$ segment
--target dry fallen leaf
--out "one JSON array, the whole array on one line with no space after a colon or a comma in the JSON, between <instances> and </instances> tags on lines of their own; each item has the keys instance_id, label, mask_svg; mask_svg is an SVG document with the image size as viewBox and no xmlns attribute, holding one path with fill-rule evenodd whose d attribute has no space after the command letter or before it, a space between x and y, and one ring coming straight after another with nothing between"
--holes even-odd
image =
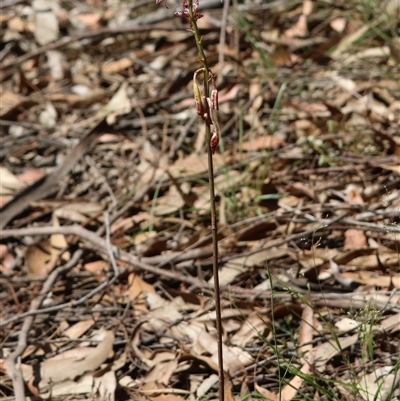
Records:
<instances>
[{"instance_id":1,"label":"dry fallen leaf","mask_svg":"<svg viewBox=\"0 0 400 401\"><path fill-rule=\"evenodd\" d=\"M249 141L243 142L240 146L241 149L245 151L257 151L267 149L276 149L280 147L285 145L285 141L280 138L272 135L268 136L258 136Z\"/></svg>"},{"instance_id":2,"label":"dry fallen leaf","mask_svg":"<svg viewBox=\"0 0 400 401\"><path fill-rule=\"evenodd\" d=\"M345 231L345 239L344 248L347 249L357 249L366 248L367 246L367 240L364 231L356 229L349 229Z\"/></svg>"},{"instance_id":3,"label":"dry fallen leaf","mask_svg":"<svg viewBox=\"0 0 400 401\"><path fill-rule=\"evenodd\" d=\"M54 41L58 38L59 32L59 27L58 20L56 16L54 11L52 2L49 0L34 0L32 4L35 14L35 29L34 33L36 41L40 45L44 45Z\"/></svg>"},{"instance_id":4,"label":"dry fallen leaf","mask_svg":"<svg viewBox=\"0 0 400 401\"><path fill-rule=\"evenodd\" d=\"M94 378L94 384L92 393L95 397L97 395L96 399L99 401L115 401L115 394L117 387L117 381L115 373L112 369L101 376Z\"/></svg>"},{"instance_id":5,"label":"dry fallen leaf","mask_svg":"<svg viewBox=\"0 0 400 401\"><path fill-rule=\"evenodd\" d=\"M78 322L64 331L63 330L63 335L68 337L69 338L74 339L79 338L86 332L94 325L95 321L94 319L89 319L91 320L83 320L79 322Z\"/></svg>"},{"instance_id":6,"label":"dry fallen leaf","mask_svg":"<svg viewBox=\"0 0 400 401\"><path fill-rule=\"evenodd\" d=\"M78 378L87 372L96 370L110 355L114 341L114 334L110 331L101 330L99 333L99 338L101 341L97 346L92 348L80 347L70 350L51 358L45 360L40 364L39 369L34 371L31 366L24 365L22 369L24 380L27 382L34 378L40 393L44 393L49 390L49 385L53 386L62 382ZM37 374L41 375L36 378Z\"/></svg>"},{"instance_id":7,"label":"dry fallen leaf","mask_svg":"<svg viewBox=\"0 0 400 401\"><path fill-rule=\"evenodd\" d=\"M14 256L10 251L6 244L0 244L0 271L4 274L9 275L7 274L11 274L11 270L10 269L14 264L15 260Z\"/></svg>"},{"instance_id":8,"label":"dry fallen leaf","mask_svg":"<svg viewBox=\"0 0 400 401\"><path fill-rule=\"evenodd\" d=\"M269 320L266 314L261 314L255 311L254 311L243 321L239 330L231 337L230 342L232 344L243 348L246 344L250 344L253 339L265 337L268 330L268 326Z\"/></svg>"},{"instance_id":9,"label":"dry fallen leaf","mask_svg":"<svg viewBox=\"0 0 400 401\"><path fill-rule=\"evenodd\" d=\"M360 395L363 400L368 401L372 399L376 399L382 401L388 401L392 400L393 389L398 388L400 380L399 376L394 373L393 374L394 366L384 366L375 368L374 371L361 377L359 381L360 389ZM390 395L390 399L388 398Z\"/></svg>"},{"instance_id":10,"label":"dry fallen leaf","mask_svg":"<svg viewBox=\"0 0 400 401\"><path fill-rule=\"evenodd\" d=\"M25 187L25 185L22 180L21 180L4 167L0 166L0 194L3 195L8 195L13 194L20 191L21 190Z\"/></svg>"},{"instance_id":11,"label":"dry fallen leaf","mask_svg":"<svg viewBox=\"0 0 400 401\"><path fill-rule=\"evenodd\" d=\"M119 72L132 66L133 64L133 60L125 57L103 65L102 68L102 73L107 74L111 74Z\"/></svg>"},{"instance_id":12,"label":"dry fallen leaf","mask_svg":"<svg viewBox=\"0 0 400 401\"><path fill-rule=\"evenodd\" d=\"M69 252L64 250L68 247L68 245L67 241L64 235L60 233L61 234L52 234L50 237L50 244L52 248L52 252L57 254L57 256L61 256L62 260L67 262L70 258L70 256L71 256ZM60 224L58 218L56 214L53 214L52 218L52 222L54 227L60 227Z\"/></svg>"},{"instance_id":13,"label":"dry fallen leaf","mask_svg":"<svg viewBox=\"0 0 400 401\"><path fill-rule=\"evenodd\" d=\"M161 216L171 214L176 212L182 209L185 205L185 201L178 190L174 184L169 189L166 195L159 198L157 198L157 203L154 208L154 212L156 216Z\"/></svg>"},{"instance_id":14,"label":"dry fallen leaf","mask_svg":"<svg viewBox=\"0 0 400 401\"><path fill-rule=\"evenodd\" d=\"M171 176L178 177L184 177L193 176L204 173L208 170L207 154L202 153L202 154L191 153L190 155L182 159L177 160L170 168ZM216 153L214 156L214 164L216 169L223 165L223 161L221 155Z\"/></svg>"},{"instance_id":15,"label":"dry fallen leaf","mask_svg":"<svg viewBox=\"0 0 400 401\"><path fill-rule=\"evenodd\" d=\"M253 385L255 386L255 390L261 394L265 399L267 401L279 401L279 395L274 393L263 387L262 387L256 383Z\"/></svg>"},{"instance_id":16,"label":"dry fallen leaf","mask_svg":"<svg viewBox=\"0 0 400 401\"><path fill-rule=\"evenodd\" d=\"M126 114L130 112L132 108L130 100L127 92L128 86L126 82L120 86L117 92L116 92L108 103L104 108L104 110L106 117L107 124L111 125L115 123L116 119L118 116Z\"/></svg>"},{"instance_id":17,"label":"dry fallen leaf","mask_svg":"<svg viewBox=\"0 0 400 401\"><path fill-rule=\"evenodd\" d=\"M129 298L133 301L143 292L149 292L154 293L156 292L153 286L142 280L140 276L132 272L129 276L128 281L129 287L128 291L129 295Z\"/></svg>"},{"instance_id":18,"label":"dry fallen leaf","mask_svg":"<svg viewBox=\"0 0 400 401\"><path fill-rule=\"evenodd\" d=\"M327 341L316 347L314 357L316 370L322 373L325 369L326 363L335 356L340 354L343 350L357 343L360 334L355 334L351 336L339 338L337 342Z\"/></svg>"},{"instance_id":19,"label":"dry fallen leaf","mask_svg":"<svg viewBox=\"0 0 400 401\"><path fill-rule=\"evenodd\" d=\"M396 288L400 288L400 275L390 276L380 276L373 272L364 271L360 271L355 273L351 272L344 272L337 275L337 279L342 278L349 279L354 282L369 285L377 286L383 288L389 288L393 287Z\"/></svg>"},{"instance_id":20,"label":"dry fallen leaf","mask_svg":"<svg viewBox=\"0 0 400 401\"><path fill-rule=\"evenodd\" d=\"M173 351L166 351L162 351L156 352L154 356L151 360L152 364L152 368L147 373L143 380L146 383L151 382L155 382L163 384L167 386L170 381L172 375L176 369L178 365L178 361L177 352Z\"/></svg>"},{"instance_id":21,"label":"dry fallen leaf","mask_svg":"<svg viewBox=\"0 0 400 401\"><path fill-rule=\"evenodd\" d=\"M28 276L44 276L49 274L54 268L58 258L59 254L59 250L53 248L49 241L42 241L36 244L28 246L25 255L25 263L27 268L27 272Z\"/></svg>"},{"instance_id":22,"label":"dry fallen leaf","mask_svg":"<svg viewBox=\"0 0 400 401\"><path fill-rule=\"evenodd\" d=\"M166 392L159 395L153 397L149 397L151 401L184 401L185 399L180 396L176 394L170 393L166 391Z\"/></svg>"}]
</instances>

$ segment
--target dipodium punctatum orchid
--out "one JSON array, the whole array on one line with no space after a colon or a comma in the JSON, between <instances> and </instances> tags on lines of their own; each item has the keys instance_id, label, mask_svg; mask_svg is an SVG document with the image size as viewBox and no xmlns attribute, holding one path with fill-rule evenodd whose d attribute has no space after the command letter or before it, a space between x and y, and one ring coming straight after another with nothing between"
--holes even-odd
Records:
<instances>
[{"instance_id":1,"label":"dipodium punctatum orchid","mask_svg":"<svg viewBox=\"0 0 400 401\"><path fill-rule=\"evenodd\" d=\"M215 78L211 71L210 72L206 66L195 71L193 79L193 89L196 108L198 115L201 120L213 125L214 129L210 138L210 144L213 155L219 142L219 136L220 130L218 121L217 110L219 110L218 101L218 92L215 85ZM196 24L196 21L204 15L197 12L199 7L199 0L187 1L189 0L183 0L183 10L175 12L174 15L189 19L191 27L193 28L192 24ZM202 71L205 77L211 76L210 80L213 86L210 96L207 96L209 90L207 81L207 89L204 90L207 95L201 95L201 93L197 79L197 75ZM158 4L165 0L156 0L156 4ZM192 10L188 10L190 6Z\"/></svg>"},{"instance_id":2,"label":"dipodium punctatum orchid","mask_svg":"<svg viewBox=\"0 0 400 401\"><path fill-rule=\"evenodd\" d=\"M220 290L219 281L218 241L217 232L217 216L216 207L213 156L219 143L220 131L217 112L219 108L218 101L218 93L215 83L215 77L209 68L207 59L202 42L202 38L196 21L204 15L198 13L199 5L199 0L183 0L183 10L175 12L174 15L185 18L189 20L191 30L194 36L200 60L203 66L194 72L193 81L193 91L197 114L204 123L207 141L208 170L210 197L211 226L213 250L213 267L217 338L217 349L219 388L219 401L225 401L225 378L223 358L223 334ZM198 81L198 76L201 72L203 76L202 85L203 90L201 90ZM157 5L165 0L155 0ZM214 130L211 133L211 124Z\"/></svg>"}]
</instances>

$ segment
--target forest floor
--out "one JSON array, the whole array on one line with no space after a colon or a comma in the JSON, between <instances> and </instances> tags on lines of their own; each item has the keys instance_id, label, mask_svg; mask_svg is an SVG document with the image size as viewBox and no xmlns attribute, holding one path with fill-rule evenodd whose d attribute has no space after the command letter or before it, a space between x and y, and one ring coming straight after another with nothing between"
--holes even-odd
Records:
<instances>
[{"instance_id":1,"label":"forest floor","mask_svg":"<svg viewBox=\"0 0 400 401\"><path fill-rule=\"evenodd\" d=\"M0 123L2 133L0 191L0 401L16 399L98 400L179 401L186 399L216 399L218 386L208 179L204 128L197 117L192 90L193 73L201 66L187 21L172 15L181 5L173 0L157 5L154 0L1 1L1 86ZM226 401L251 399L282 400L400 400L400 1L377 2L316 0L240 1L200 0L200 27L206 54L219 90L221 142L214 156L217 198L220 278L223 313L224 364L226 371Z\"/></svg>"}]
</instances>

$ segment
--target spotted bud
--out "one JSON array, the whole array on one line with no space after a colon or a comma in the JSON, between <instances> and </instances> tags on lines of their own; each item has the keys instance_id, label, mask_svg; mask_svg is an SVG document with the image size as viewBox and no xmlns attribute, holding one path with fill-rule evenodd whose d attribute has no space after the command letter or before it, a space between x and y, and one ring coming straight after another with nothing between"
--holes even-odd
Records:
<instances>
[{"instance_id":1,"label":"spotted bud","mask_svg":"<svg viewBox=\"0 0 400 401\"><path fill-rule=\"evenodd\" d=\"M219 110L218 97L218 90L216 89L212 89L210 97L212 108L215 110Z\"/></svg>"}]
</instances>

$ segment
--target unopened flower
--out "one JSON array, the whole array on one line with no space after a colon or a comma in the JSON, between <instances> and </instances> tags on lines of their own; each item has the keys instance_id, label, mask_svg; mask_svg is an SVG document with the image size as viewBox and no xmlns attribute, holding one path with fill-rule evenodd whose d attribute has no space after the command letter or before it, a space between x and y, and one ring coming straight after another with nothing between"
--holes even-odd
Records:
<instances>
[{"instance_id":1,"label":"unopened flower","mask_svg":"<svg viewBox=\"0 0 400 401\"><path fill-rule=\"evenodd\" d=\"M183 0L183 10L175 12L174 15L181 17L190 19L189 9L189 5L187 0ZM199 7L199 0L193 0L192 5L192 10L195 21L203 17L203 14L198 13L197 11ZM158 1L160 0L155 0Z\"/></svg>"},{"instance_id":2,"label":"unopened flower","mask_svg":"<svg viewBox=\"0 0 400 401\"><path fill-rule=\"evenodd\" d=\"M209 98L207 98L209 109L211 122L213 125L213 130L212 135L210 139L210 144L213 155L219 143L220 135L220 129L217 112L218 108L214 108L214 106L218 107L217 103L213 104L213 101ZM216 91L216 95L217 97L217 93Z\"/></svg>"},{"instance_id":3,"label":"unopened flower","mask_svg":"<svg viewBox=\"0 0 400 401\"><path fill-rule=\"evenodd\" d=\"M214 86L214 88L212 89L210 97L212 108L216 110L219 110L218 97L218 91L215 87L215 83Z\"/></svg>"},{"instance_id":4,"label":"unopened flower","mask_svg":"<svg viewBox=\"0 0 400 401\"><path fill-rule=\"evenodd\" d=\"M200 119L204 121L204 117L206 112L206 108L204 106L202 97L197 80L197 75L198 73L203 71L203 68L199 68L194 74L193 81L193 89L195 102L197 113L200 118Z\"/></svg>"}]
</instances>

